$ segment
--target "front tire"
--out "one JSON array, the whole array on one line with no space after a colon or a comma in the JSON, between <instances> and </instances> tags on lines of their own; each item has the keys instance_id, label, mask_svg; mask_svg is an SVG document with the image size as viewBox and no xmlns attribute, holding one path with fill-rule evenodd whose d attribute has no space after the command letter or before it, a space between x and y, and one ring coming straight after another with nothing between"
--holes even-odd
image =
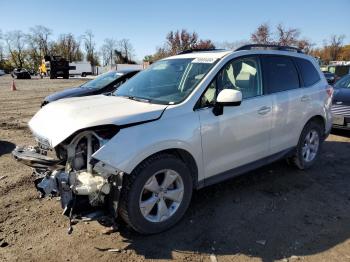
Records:
<instances>
[{"instance_id":1,"label":"front tire","mask_svg":"<svg viewBox=\"0 0 350 262\"><path fill-rule=\"evenodd\" d=\"M324 135L323 129L321 125L316 121L312 121L307 124L304 128L299 139L296 152L293 158L293 162L298 168L302 170L310 168L316 161L319 155L320 150Z\"/></svg>"},{"instance_id":2,"label":"front tire","mask_svg":"<svg viewBox=\"0 0 350 262\"><path fill-rule=\"evenodd\" d=\"M193 184L192 178L190 172L185 163L175 156L170 154L157 154L144 161L129 175L123 176L123 185L120 202L119 212L124 221L130 225L134 230L142 234L152 234L161 232L169 228L175 224L182 218L190 203L192 194Z\"/></svg>"}]
</instances>

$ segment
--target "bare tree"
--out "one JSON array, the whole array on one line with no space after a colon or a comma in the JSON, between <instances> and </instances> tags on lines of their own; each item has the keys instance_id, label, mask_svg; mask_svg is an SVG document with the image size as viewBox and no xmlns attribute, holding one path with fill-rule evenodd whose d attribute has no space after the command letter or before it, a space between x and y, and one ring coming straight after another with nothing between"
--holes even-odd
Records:
<instances>
[{"instance_id":1,"label":"bare tree","mask_svg":"<svg viewBox=\"0 0 350 262\"><path fill-rule=\"evenodd\" d=\"M299 39L296 46L304 52L304 53L309 54L311 53L312 47L315 44L312 44L310 40L306 39L301 39L300 41Z\"/></svg>"},{"instance_id":2,"label":"bare tree","mask_svg":"<svg viewBox=\"0 0 350 262\"><path fill-rule=\"evenodd\" d=\"M146 62L152 63L156 61L164 58L170 56L169 51L167 51L165 47L157 47L156 50L155 54L151 55L146 55L143 60Z\"/></svg>"},{"instance_id":3,"label":"bare tree","mask_svg":"<svg viewBox=\"0 0 350 262\"><path fill-rule=\"evenodd\" d=\"M11 59L11 61L16 67L21 68L24 66L26 54L26 49L25 51L26 45L25 36L22 31L16 30L15 31L11 31L6 33L4 37Z\"/></svg>"},{"instance_id":4,"label":"bare tree","mask_svg":"<svg viewBox=\"0 0 350 262\"><path fill-rule=\"evenodd\" d=\"M28 50L28 54L30 58L30 63L32 67L36 68L41 64L41 60L42 60L44 56L49 54L49 37L52 33L50 29L46 27L39 25L36 26L29 29L31 30L27 36L27 42L29 46Z\"/></svg>"},{"instance_id":5,"label":"bare tree","mask_svg":"<svg viewBox=\"0 0 350 262\"><path fill-rule=\"evenodd\" d=\"M81 51L80 47L80 43L72 34L68 33L68 34L61 34L57 41L51 44L51 53L55 55L60 55L70 61L79 61L83 59L83 54Z\"/></svg>"},{"instance_id":6,"label":"bare tree","mask_svg":"<svg viewBox=\"0 0 350 262\"><path fill-rule=\"evenodd\" d=\"M209 39L207 40L201 40L203 39L200 40L196 43L193 45L194 50L195 49L215 49L215 47L214 43L210 40Z\"/></svg>"},{"instance_id":7,"label":"bare tree","mask_svg":"<svg viewBox=\"0 0 350 262\"><path fill-rule=\"evenodd\" d=\"M264 23L258 27L256 31L251 35L251 42L259 44L274 44L282 46L294 46L299 48L303 50L304 52L309 53L311 50L312 44L309 40L300 38L300 30L295 28L287 28L282 24L278 24L274 33L268 24Z\"/></svg>"},{"instance_id":8,"label":"bare tree","mask_svg":"<svg viewBox=\"0 0 350 262\"><path fill-rule=\"evenodd\" d=\"M85 47L87 61L89 61L92 67L96 66L98 63L98 59L97 55L95 51L95 44L94 39L93 41L94 36L91 30L87 30L83 36Z\"/></svg>"},{"instance_id":9,"label":"bare tree","mask_svg":"<svg viewBox=\"0 0 350 262\"><path fill-rule=\"evenodd\" d=\"M277 41L279 45L284 46L295 46L297 45L299 41L298 39L300 35L300 31L298 29L294 28L286 28L281 24L279 24L276 29L277 29Z\"/></svg>"},{"instance_id":10,"label":"bare tree","mask_svg":"<svg viewBox=\"0 0 350 262\"><path fill-rule=\"evenodd\" d=\"M122 56L124 56L127 60L132 61L133 53L134 53L134 49L129 39L120 39L122 40L118 41L118 51L121 52Z\"/></svg>"},{"instance_id":11,"label":"bare tree","mask_svg":"<svg viewBox=\"0 0 350 262\"><path fill-rule=\"evenodd\" d=\"M166 38L168 47L171 55L174 55L179 52L185 50L192 49L197 42L198 40L198 34L195 32L190 33L183 29L180 31L178 30L174 32L175 31L170 31L167 36Z\"/></svg>"},{"instance_id":12,"label":"bare tree","mask_svg":"<svg viewBox=\"0 0 350 262\"><path fill-rule=\"evenodd\" d=\"M151 63L158 60L168 56L174 55L182 51L192 49L215 49L215 45L211 40L207 40L199 39L197 32L189 32L183 28L181 31L177 30L178 31L171 31L167 34L165 43L162 47L158 47L155 54L151 55L145 57L144 60Z\"/></svg>"},{"instance_id":13,"label":"bare tree","mask_svg":"<svg viewBox=\"0 0 350 262\"><path fill-rule=\"evenodd\" d=\"M195 32L188 32L187 30L183 29L180 31L178 30L174 32L175 31L170 31L167 36L166 38L167 42L166 43L168 51L170 55L174 55L181 51L192 49L214 49L215 47L214 43L210 40L206 40L200 39L198 38L198 34Z\"/></svg>"},{"instance_id":14,"label":"bare tree","mask_svg":"<svg viewBox=\"0 0 350 262\"><path fill-rule=\"evenodd\" d=\"M4 60L4 48L1 42L0 43L0 62Z\"/></svg>"},{"instance_id":15,"label":"bare tree","mask_svg":"<svg viewBox=\"0 0 350 262\"><path fill-rule=\"evenodd\" d=\"M114 52L117 47L117 42L115 39L111 38L105 38L104 41L103 45L102 45L100 50L102 57L102 63L104 66L109 64L113 64L113 56Z\"/></svg>"},{"instance_id":16,"label":"bare tree","mask_svg":"<svg viewBox=\"0 0 350 262\"><path fill-rule=\"evenodd\" d=\"M264 23L259 26L255 32L251 34L251 40L253 43L260 44L270 44L273 42L272 39L272 33L270 27L267 23Z\"/></svg>"},{"instance_id":17,"label":"bare tree","mask_svg":"<svg viewBox=\"0 0 350 262\"><path fill-rule=\"evenodd\" d=\"M49 52L49 38L52 33L51 29L41 25L37 25L37 26L30 28L30 34L29 32L30 39L33 44L39 50L39 54L42 56L47 55Z\"/></svg>"},{"instance_id":18,"label":"bare tree","mask_svg":"<svg viewBox=\"0 0 350 262\"><path fill-rule=\"evenodd\" d=\"M3 43L2 41L3 37L1 29L0 30L0 62L1 64L4 59L4 48Z\"/></svg>"},{"instance_id":19,"label":"bare tree","mask_svg":"<svg viewBox=\"0 0 350 262\"><path fill-rule=\"evenodd\" d=\"M329 51L330 60L337 60L340 56L342 49L343 43L345 36L343 35L332 35L330 39L329 43L326 47L330 50Z\"/></svg>"}]
</instances>

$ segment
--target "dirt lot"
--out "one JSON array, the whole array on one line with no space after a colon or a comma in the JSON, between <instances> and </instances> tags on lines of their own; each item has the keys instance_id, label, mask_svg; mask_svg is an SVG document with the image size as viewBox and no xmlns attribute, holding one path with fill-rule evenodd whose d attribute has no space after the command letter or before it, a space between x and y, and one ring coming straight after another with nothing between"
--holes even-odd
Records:
<instances>
[{"instance_id":1,"label":"dirt lot","mask_svg":"<svg viewBox=\"0 0 350 262\"><path fill-rule=\"evenodd\" d=\"M350 132L338 132L330 136L324 144L322 156L315 167L305 172L298 171L281 161L229 181L203 189L195 193L189 210L182 221L172 229L164 233L151 236L141 236L122 225L119 232L108 235L103 234L105 228L96 222L77 224L72 235L67 234L68 220L62 216L59 202L54 199L39 199L32 184L31 169L13 161L9 152L18 144L32 144L33 140L26 124L29 119L38 109L43 97L54 91L79 84L84 80L16 80L18 92L10 92L10 76L0 77L0 261L100 261L121 260L140 261L146 259L174 259L184 261L298 261L350 261ZM119 249L119 252L108 252L109 249Z\"/></svg>"}]
</instances>

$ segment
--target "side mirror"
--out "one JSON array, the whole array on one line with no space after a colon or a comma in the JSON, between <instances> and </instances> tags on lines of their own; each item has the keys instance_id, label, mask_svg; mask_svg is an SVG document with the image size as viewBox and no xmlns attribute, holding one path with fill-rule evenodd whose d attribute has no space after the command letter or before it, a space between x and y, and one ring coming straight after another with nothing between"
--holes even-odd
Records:
<instances>
[{"instance_id":1,"label":"side mirror","mask_svg":"<svg viewBox=\"0 0 350 262\"><path fill-rule=\"evenodd\" d=\"M223 89L218 95L216 101L213 111L214 115L218 116L223 114L223 110L224 106L238 106L241 104L242 100L242 92L234 89Z\"/></svg>"},{"instance_id":2,"label":"side mirror","mask_svg":"<svg viewBox=\"0 0 350 262\"><path fill-rule=\"evenodd\" d=\"M224 106L238 106L241 104L242 98L242 92L234 89L223 89L218 95L217 100L216 98L216 103L221 105Z\"/></svg>"}]
</instances>

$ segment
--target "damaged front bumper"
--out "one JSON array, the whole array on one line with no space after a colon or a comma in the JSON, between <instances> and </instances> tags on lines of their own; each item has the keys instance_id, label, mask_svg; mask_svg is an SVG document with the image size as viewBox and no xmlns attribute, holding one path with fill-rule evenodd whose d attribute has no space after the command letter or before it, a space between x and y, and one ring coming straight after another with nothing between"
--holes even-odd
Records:
<instances>
[{"instance_id":1,"label":"damaged front bumper","mask_svg":"<svg viewBox=\"0 0 350 262\"><path fill-rule=\"evenodd\" d=\"M70 225L68 232L72 233L72 220L77 221L81 218L89 217L95 219L108 216L116 227L115 220L118 213L118 205L120 193L122 186L123 173L117 171L112 167L100 161L91 161L91 151L90 153L87 165L88 169L76 170L71 168L72 164L54 157L48 156L47 150L39 147L16 147L12 153L16 160L28 166L33 168L33 174L35 177L35 185L42 197L48 196L55 197L60 197L61 205L63 209L63 214L69 217Z\"/></svg>"}]
</instances>

